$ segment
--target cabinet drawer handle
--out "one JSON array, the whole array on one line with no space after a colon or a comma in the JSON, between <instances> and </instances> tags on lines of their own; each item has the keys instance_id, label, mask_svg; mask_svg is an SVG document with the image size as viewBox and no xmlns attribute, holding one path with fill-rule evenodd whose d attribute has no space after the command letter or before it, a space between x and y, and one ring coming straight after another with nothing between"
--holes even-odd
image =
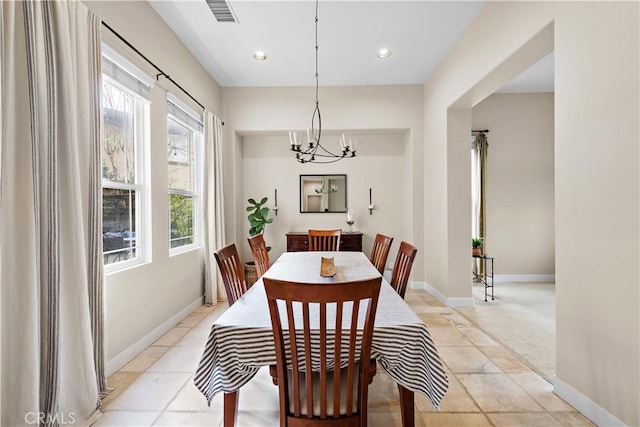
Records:
<instances>
[{"instance_id":1,"label":"cabinet drawer handle","mask_svg":"<svg viewBox=\"0 0 640 427\"><path fill-rule=\"evenodd\" d=\"M308 245L308 241L306 239L304 242L304 245Z\"/></svg>"}]
</instances>

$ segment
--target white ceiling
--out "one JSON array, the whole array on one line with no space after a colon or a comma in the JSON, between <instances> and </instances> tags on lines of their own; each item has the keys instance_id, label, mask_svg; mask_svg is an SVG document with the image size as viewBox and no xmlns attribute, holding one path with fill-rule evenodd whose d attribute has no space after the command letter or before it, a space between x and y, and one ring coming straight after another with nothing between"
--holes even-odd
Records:
<instances>
[{"instance_id":1,"label":"white ceiling","mask_svg":"<svg viewBox=\"0 0 640 427\"><path fill-rule=\"evenodd\" d=\"M485 1L447 1L401 0L387 1L353 0L348 1L320 0L318 13L319 77L321 86L402 84L421 84L425 82L482 8ZM150 4L218 83L224 87L274 87L315 85L315 32L314 28L315 2L310 0L281 1L263 0L227 0L238 22L234 23L217 22L205 0L149 0ZM505 92L553 91L553 58L551 54L504 88ZM380 61L376 55L380 48L388 48L393 52L389 58ZM268 57L266 61L257 61L252 57L256 50L264 51Z\"/></svg>"}]
</instances>

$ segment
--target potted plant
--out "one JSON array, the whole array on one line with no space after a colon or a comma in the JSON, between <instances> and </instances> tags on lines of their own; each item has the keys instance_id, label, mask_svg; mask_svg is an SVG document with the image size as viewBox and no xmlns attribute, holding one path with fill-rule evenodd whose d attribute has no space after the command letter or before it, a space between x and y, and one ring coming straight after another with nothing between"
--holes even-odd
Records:
<instances>
[{"instance_id":1,"label":"potted plant","mask_svg":"<svg viewBox=\"0 0 640 427\"><path fill-rule=\"evenodd\" d=\"M249 204L246 208L246 211L250 214L247 216L250 226L249 232L250 236L254 236L263 233L266 225L272 223L273 219L269 218L269 208L265 206L268 199L267 197L263 197L259 202L252 198L248 199ZM251 286L257 279L256 267L254 261L249 261L245 263L245 279L247 283L247 286ZM268 252L271 248L267 247Z\"/></svg>"},{"instance_id":2,"label":"potted plant","mask_svg":"<svg viewBox=\"0 0 640 427\"><path fill-rule=\"evenodd\" d=\"M478 256L482 254L482 252L483 238L479 238L475 237L477 238L472 238L472 256Z\"/></svg>"},{"instance_id":3,"label":"potted plant","mask_svg":"<svg viewBox=\"0 0 640 427\"><path fill-rule=\"evenodd\" d=\"M252 198L248 199L249 206L245 207L247 212L251 212L247 217L250 224L250 228L249 232L250 236L254 236L263 232L266 225L274 221L268 216L270 209L264 206L269 198L265 197L259 202L257 202Z\"/></svg>"}]
</instances>

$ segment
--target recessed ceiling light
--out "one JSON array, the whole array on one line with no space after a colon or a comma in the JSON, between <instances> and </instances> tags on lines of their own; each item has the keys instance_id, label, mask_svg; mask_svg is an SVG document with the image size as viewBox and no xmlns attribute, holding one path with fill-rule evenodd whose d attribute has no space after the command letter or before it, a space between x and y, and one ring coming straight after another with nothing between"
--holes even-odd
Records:
<instances>
[{"instance_id":1,"label":"recessed ceiling light","mask_svg":"<svg viewBox=\"0 0 640 427\"><path fill-rule=\"evenodd\" d=\"M254 58L255 59L259 61L263 61L267 59L267 55L264 52L260 51L256 51L253 56Z\"/></svg>"},{"instance_id":2,"label":"recessed ceiling light","mask_svg":"<svg viewBox=\"0 0 640 427\"><path fill-rule=\"evenodd\" d=\"M380 49L377 55L378 58L383 59L387 58L391 55L391 51L385 48L381 49Z\"/></svg>"}]
</instances>

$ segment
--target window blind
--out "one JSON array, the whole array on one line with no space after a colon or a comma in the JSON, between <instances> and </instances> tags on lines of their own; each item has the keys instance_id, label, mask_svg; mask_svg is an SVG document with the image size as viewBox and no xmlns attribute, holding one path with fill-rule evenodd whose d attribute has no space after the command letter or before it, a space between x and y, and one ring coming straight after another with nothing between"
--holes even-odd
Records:
<instances>
[{"instance_id":1,"label":"window blind","mask_svg":"<svg viewBox=\"0 0 640 427\"><path fill-rule=\"evenodd\" d=\"M204 128L203 123L203 119L201 115L191 114L182 107L174 103L172 99L167 99L167 107L168 113L186 125L199 132L203 132Z\"/></svg>"},{"instance_id":2,"label":"window blind","mask_svg":"<svg viewBox=\"0 0 640 427\"><path fill-rule=\"evenodd\" d=\"M124 68L120 66L107 57L102 55L102 72L109 77L135 93L147 99L150 99L150 86L130 73Z\"/></svg>"}]
</instances>

